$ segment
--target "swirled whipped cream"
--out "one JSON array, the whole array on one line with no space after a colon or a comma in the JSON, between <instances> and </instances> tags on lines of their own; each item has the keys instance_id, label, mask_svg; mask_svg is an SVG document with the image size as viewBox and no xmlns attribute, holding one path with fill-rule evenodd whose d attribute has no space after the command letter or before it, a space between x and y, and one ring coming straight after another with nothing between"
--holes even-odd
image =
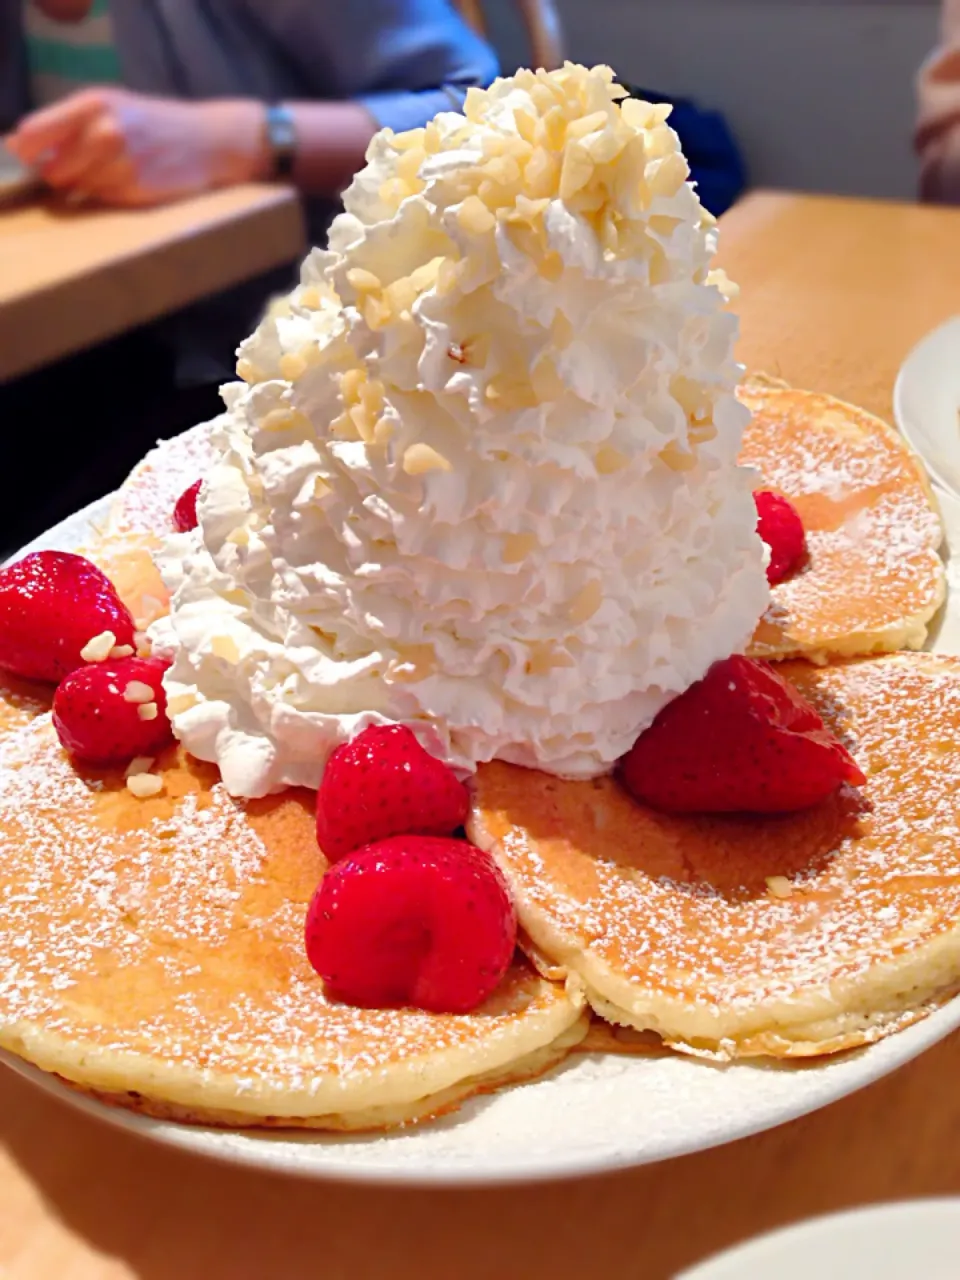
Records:
<instances>
[{"instance_id":1,"label":"swirled whipped cream","mask_svg":"<svg viewBox=\"0 0 960 1280\"><path fill-rule=\"evenodd\" d=\"M378 134L330 232L329 251L310 254L299 287L240 349L241 382L224 390L228 413L216 423L221 460L203 486L197 531L170 539L162 563L174 604L161 641L176 654L167 684L176 733L195 756L218 763L231 793L255 797L290 784L318 785L329 752L372 722L399 721L462 772L494 757L576 778L608 771L668 700L701 677L713 661L743 648L768 600L750 473L736 464L746 413L734 397L736 319L725 312L724 278L711 272L716 224L698 200L665 107L623 98L610 71L569 65L554 74L525 72L468 95L464 114L441 114L423 130Z\"/></svg>"}]
</instances>

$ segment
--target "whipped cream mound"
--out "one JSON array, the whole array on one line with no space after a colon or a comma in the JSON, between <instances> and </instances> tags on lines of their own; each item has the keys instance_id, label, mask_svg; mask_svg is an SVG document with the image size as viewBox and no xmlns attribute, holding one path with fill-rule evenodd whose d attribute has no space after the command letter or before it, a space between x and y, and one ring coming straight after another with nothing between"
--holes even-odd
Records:
<instances>
[{"instance_id":1,"label":"whipped cream mound","mask_svg":"<svg viewBox=\"0 0 960 1280\"><path fill-rule=\"evenodd\" d=\"M726 279L711 270L717 231L694 191L666 107L624 99L609 70L568 65L554 74L524 72L467 95L464 114L441 114L423 130L378 134L330 232L329 251L310 254L299 287L240 348L239 383L224 390L228 412L215 424L221 460L204 484L197 531L170 539L161 566L173 594L173 613L156 639L175 656L166 684L176 732L193 755L218 763L230 792L251 798L288 785L317 786L330 751L372 722L409 724L426 748L466 773L493 757L580 779L608 771L667 701L702 676L713 661L742 649L769 601L749 473L736 462L747 411L734 399L736 319L725 312Z\"/></svg>"}]
</instances>

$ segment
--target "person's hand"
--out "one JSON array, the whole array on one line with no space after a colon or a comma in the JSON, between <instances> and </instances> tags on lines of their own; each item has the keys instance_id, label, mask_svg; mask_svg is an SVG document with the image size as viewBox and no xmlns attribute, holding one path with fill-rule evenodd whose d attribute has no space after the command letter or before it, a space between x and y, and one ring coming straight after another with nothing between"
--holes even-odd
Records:
<instances>
[{"instance_id":1,"label":"person's hand","mask_svg":"<svg viewBox=\"0 0 960 1280\"><path fill-rule=\"evenodd\" d=\"M119 206L155 205L216 187L261 177L266 165L262 109L255 101L217 100L195 103L148 96L119 88L86 89L24 118L5 143L22 162L35 169L47 184L74 197Z\"/></svg>"}]
</instances>

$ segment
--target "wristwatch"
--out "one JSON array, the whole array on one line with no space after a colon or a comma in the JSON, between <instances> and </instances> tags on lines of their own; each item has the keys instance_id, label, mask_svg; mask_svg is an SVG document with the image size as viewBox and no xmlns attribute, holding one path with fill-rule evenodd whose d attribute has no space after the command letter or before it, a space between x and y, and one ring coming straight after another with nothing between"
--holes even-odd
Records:
<instances>
[{"instance_id":1,"label":"wristwatch","mask_svg":"<svg viewBox=\"0 0 960 1280\"><path fill-rule=\"evenodd\" d=\"M275 179L288 179L292 176L296 157L297 144L295 120L290 109L280 104L267 105L265 120L266 139L272 158L272 170L271 177Z\"/></svg>"}]
</instances>

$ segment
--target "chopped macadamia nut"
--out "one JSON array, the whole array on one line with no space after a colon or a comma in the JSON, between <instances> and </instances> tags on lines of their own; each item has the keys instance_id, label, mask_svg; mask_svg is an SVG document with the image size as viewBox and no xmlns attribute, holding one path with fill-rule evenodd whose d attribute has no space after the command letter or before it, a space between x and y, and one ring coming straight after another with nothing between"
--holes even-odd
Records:
<instances>
[{"instance_id":1,"label":"chopped macadamia nut","mask_svg":"<svg viewBox=\"0 0 960 1280\"><path fill-rule=\"evenodd\" d=\"M503 561L508 564L521 563L534 552L538 545L538 540L534 534L525 533L504 534L503 543Z\"/></svg>"},{"instance_id":2,"label":"chopped macadamia nut","mask_svg":"<svg viewBox=\"0 0 960 1280\"><path fill-rule=\"evenodd\" d=\"M163 779L157 775L146 773L138 773L128 777L126 784L129 791L138 798L146 798L158 795L163 791L164 787Z\"/></svg>"},{"instance_id":3,"label":"chopped macadamia nut","mask_svg":"<svg viewBox=\"0 0 960 1280\"><path fill-rule=\"evenodd\" d=\"M227 635L218 635L213 637L210 646L212 653L216 656L229 663L234 664L238 663L240 659L240 652L233 638Z\"/></svg>"},{"instance_id":4,"label":"chopped macadamia nut","mask_svg":"<svg viewBox=\"0 0 960 1280\"><path fill-rule=\"evenodd\" d=\"M417 475L437 470L447 472L453 471L452 463L429 445L422 443L416 443L406 449L403 459L403 470L410 475Z\"/></svg>"},{"instance_id":5,"label":"chopped macadamia nut","mask_svg":"<svg viewBox=\"0 0 960 1280\"><path fill-rule=\"evenodd\" d=\"M602 592L599 582L594 580L586 584L570 603L569 610L569 618L575 623L584 623L597 612L602 602Z\"/></svg>"},{"instance_id":6,"label":"chopped macadamia nut","mask_svg":"<svg viewBox=\"0 0 960 1280\"><path fill-rule=\"evenodd\" d=\"M125 701L133 703L148 703L154 700L154 691L151 686L141 681L133 680L126 685L123 692L123 697Z\"/></svg>"},{"instance_id":7,"label":"chopped macadamia nut","mask_svg":"<svg viewBox=\"0 0 960 1280\"><path fill-rule=\"evenodd\" d=\"M128 778L139 773L145 773L149 771L154 762L154 757L135 757L126 768L125 775Z\"/></svg>"},{"instance_id":8,"label":"chopped macadamia nut","mask_svg":"<svg viewBox=\"0 0 960 1280\"><path fill-rule=\"evenodd\" d=\"M784 876L771 876L766 878L766 883L769 893L776 898L785 899L791 896L793 890L793 886L788 878Z\"/></svg>"},{"instance_id":9,"label":"chopped macadamia nut","mask_svg":"<svg viewBox=\"0 0 960 1280\"><path fill-rule=\"evenodd\" d=\"M81 651L80 657L87 662L103 662L109 658L116 644L116 635L110 631L105 631L91 639Z\"/></svg>"}]
</instances>

